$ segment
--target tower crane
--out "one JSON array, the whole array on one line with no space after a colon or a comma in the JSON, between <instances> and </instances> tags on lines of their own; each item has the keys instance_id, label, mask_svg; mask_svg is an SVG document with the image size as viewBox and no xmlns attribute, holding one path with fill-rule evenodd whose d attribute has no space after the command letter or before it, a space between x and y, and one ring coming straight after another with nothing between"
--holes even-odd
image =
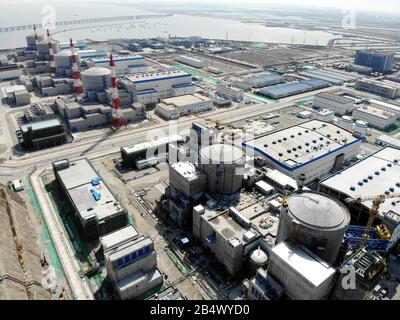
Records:
<instances>
[{"instance_id":1,"label":"tower crane","mask_svg":"<svg viewBox=\"0 0 400 320\"><path fill-rule=\"evenodd\" d=\"M364 246L367 239L367 237L371 230L374 221L379 211L379 208L382 203L387 199L396 198L400 197L400 193L391 193L393 194L386 195L384 194L372 196L367 196L363 197L361 196L357 196L354 198L350 198L346 199L347 204L348 203L360 203L368 201L372 201L372 206L369 212L369 218L367 223L363 234L361 238L360 244L360 248Z\"/></svg>"}]
</instances>

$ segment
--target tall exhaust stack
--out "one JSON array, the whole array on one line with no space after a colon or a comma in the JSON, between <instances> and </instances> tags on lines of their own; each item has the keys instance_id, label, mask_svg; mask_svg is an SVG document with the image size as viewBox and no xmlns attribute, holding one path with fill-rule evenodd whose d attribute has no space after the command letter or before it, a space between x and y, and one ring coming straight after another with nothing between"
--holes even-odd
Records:
<instances>
[{"instance_id":1,"label":"tall exhaust stack","mask_svg":"<svg viewBox=\"0 0 400 320\"><path fill-rule=\"evenodd\" d=\"M111 70L111 74L112 94L112 105L113 109L112 116L112 127L116 129L118 129L122 127L127 125L127 122L123 115L122 116L120 105L120 100L117 85L117 78L115 68L115 62L114 62L112 54L110 54L110 61L109 65Z\"/></svg>"},{"instance_id":2,"label":"tall exhaust stack","mask_svg":"<svg viewBox=\"0 0 400 320\"><path fill-rule=\"evenodd\" d=\"M34 35L35 39L36 53L38 57L38 43L39 41L37 31L36 24L33 24Z\"/></svg>"},{"instance_id":3,"label":"tall exhaust stack","mask_svg":"<svg viewBox=\"0 0 400 320\"><path fill-rule=\"evenodd\" d=\"M79 69L78 70L77 56L74 45L72 39L70 39L70 44L72 63L72 72L74 83L74 92L75 96L81 95L83 93L83 89L82 85L81 76Z\"/></svg>"},{"instance_id":4,"label":"tall exhaust stack","mask_svg":"<svg viewBox=\"0 0 400 320\"><path fill-rule=\"evenodd\" d=\"M47 29L48 44L49 50L49 56L50 68L50 72L51 74L55 74L56 72L55 64L54 51L52 45L52 43L50 35L49 29Z\"/></svg>"}]
</instances>

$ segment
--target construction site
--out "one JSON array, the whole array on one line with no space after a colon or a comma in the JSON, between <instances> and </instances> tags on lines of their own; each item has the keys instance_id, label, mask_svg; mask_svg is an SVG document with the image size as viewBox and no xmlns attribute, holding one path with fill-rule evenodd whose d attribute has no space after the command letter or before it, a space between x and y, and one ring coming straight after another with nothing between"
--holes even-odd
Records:
<instances>
[{"instance_id":1,"label":"construction site","mask_svg":"<svg viewBox=\"0 0 400 320\"><path fill-rule=\"evenodd\" d=\"M55 31L38 24L32 24L24 47L6 50L0 59L0 251L4 256L0 261L0 299L13 300L400 300L400 107L398 77L400 70L398 55L388 49L383 52L360 48L349 48L341 41L352 34L332 34L325 44L304 42L268 43L237 40L217 39L166 34L157 37L98 40L74 40L77 30ZM157 20L153 23L133 21L141 31L168 25ZM346 276L354 276L355 288L345 287ZM147 19L168 19L173 16L165 15ZM69 41L61 42L59 37L67 34ZM1 28L0 32L16 31Z\"/></svg>"}]
</instances>

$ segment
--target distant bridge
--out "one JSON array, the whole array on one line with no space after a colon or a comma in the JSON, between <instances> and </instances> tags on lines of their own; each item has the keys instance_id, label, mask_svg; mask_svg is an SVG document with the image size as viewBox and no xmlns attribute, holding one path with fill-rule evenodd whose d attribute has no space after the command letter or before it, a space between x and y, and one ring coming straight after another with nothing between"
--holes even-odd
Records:
<instances>
[{"instance_id":1,"label":"distant bridge","mask_svg":"<svg viewBox=\"0 0 400 320\"><path fill-rule=\"evenodd\" d=\"M161 14L157 15L146 15L124 16L111 17L95 18L72 20L55 22L55 27L59 26L63 26L83 24L87 24L107 22L118 21L131 21L136 20L151 19L167 17L172 16L172 14ZM33 24L29 24L27 25L23 25L7 27L0 27L0 32L11 32L16 31L33 29ZM36 24L36 28L41 28L43 24Z\"/></svg>"}]
</instances>

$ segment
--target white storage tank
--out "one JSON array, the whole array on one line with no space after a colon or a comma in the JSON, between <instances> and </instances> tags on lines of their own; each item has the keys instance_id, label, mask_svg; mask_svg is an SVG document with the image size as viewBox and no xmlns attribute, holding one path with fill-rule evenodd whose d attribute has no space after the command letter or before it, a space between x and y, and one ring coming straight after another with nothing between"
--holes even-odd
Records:
<instances>
[{"instance_id":1,"label":"white storage tank","mask_svg":"<svg viewBox=\"0 0 400 320\"><path fill-rule=\"evenodd\" d=\"M108 68L100 67L94 67L86 70L81 73L82 82L83 86L84 92L91 91L101 92L110 87L111 87L111 72Z\"/></svg>"},{"instance_id":2,"label":"white storage tank","mask_svg":"<svg viewBox=\"0 0 400 320\"><path fill-rule=\"evenodd\" d=\"M368 123L364 121L360 120L357 120L355 123L353 134L356 137L364 137L367 135L368 127Z\"/></svg>"},{"instance_id":3,"label":"white storage tank","mask_svg":"<svg viewBox=\"0 0 400 320\"><path fill-rule=\"evenodd\" d=\"M200 156L200 163L199 165L201 169L207 176L207 186L208 192L228 194L236 192L240 190L242 185L243 180L245 160L242 156L242 150L234 146L226 144L216 144L208 146L201 149Z\"/></svg>"},{"instance_id":4,"label":"white storage tank","mask_svg":"<svg viewBox=\"0 0 400 320\"><path fill-rule=\"evenodd\" d=\"M282 205L277 237L277 243L290 239L305 246L325 261L333 264L337 257L346 230L350 221L350 215L348 210L344 205L333 198L322 193L309 190L302 190L294 193L287 198Z\"/></svg>"},{"instance_id":5,"label":"white storage tank","mask_svg":"<svg viewBox=\"0 0 400 320\"><path fill-rule=\"evenodd\" d=\"M341 117L339 121L339 126L344 129L348 131L352 131L353 129L354 122L352 117L350 116L345 115Z\"/></svg>"}]
</instances>

